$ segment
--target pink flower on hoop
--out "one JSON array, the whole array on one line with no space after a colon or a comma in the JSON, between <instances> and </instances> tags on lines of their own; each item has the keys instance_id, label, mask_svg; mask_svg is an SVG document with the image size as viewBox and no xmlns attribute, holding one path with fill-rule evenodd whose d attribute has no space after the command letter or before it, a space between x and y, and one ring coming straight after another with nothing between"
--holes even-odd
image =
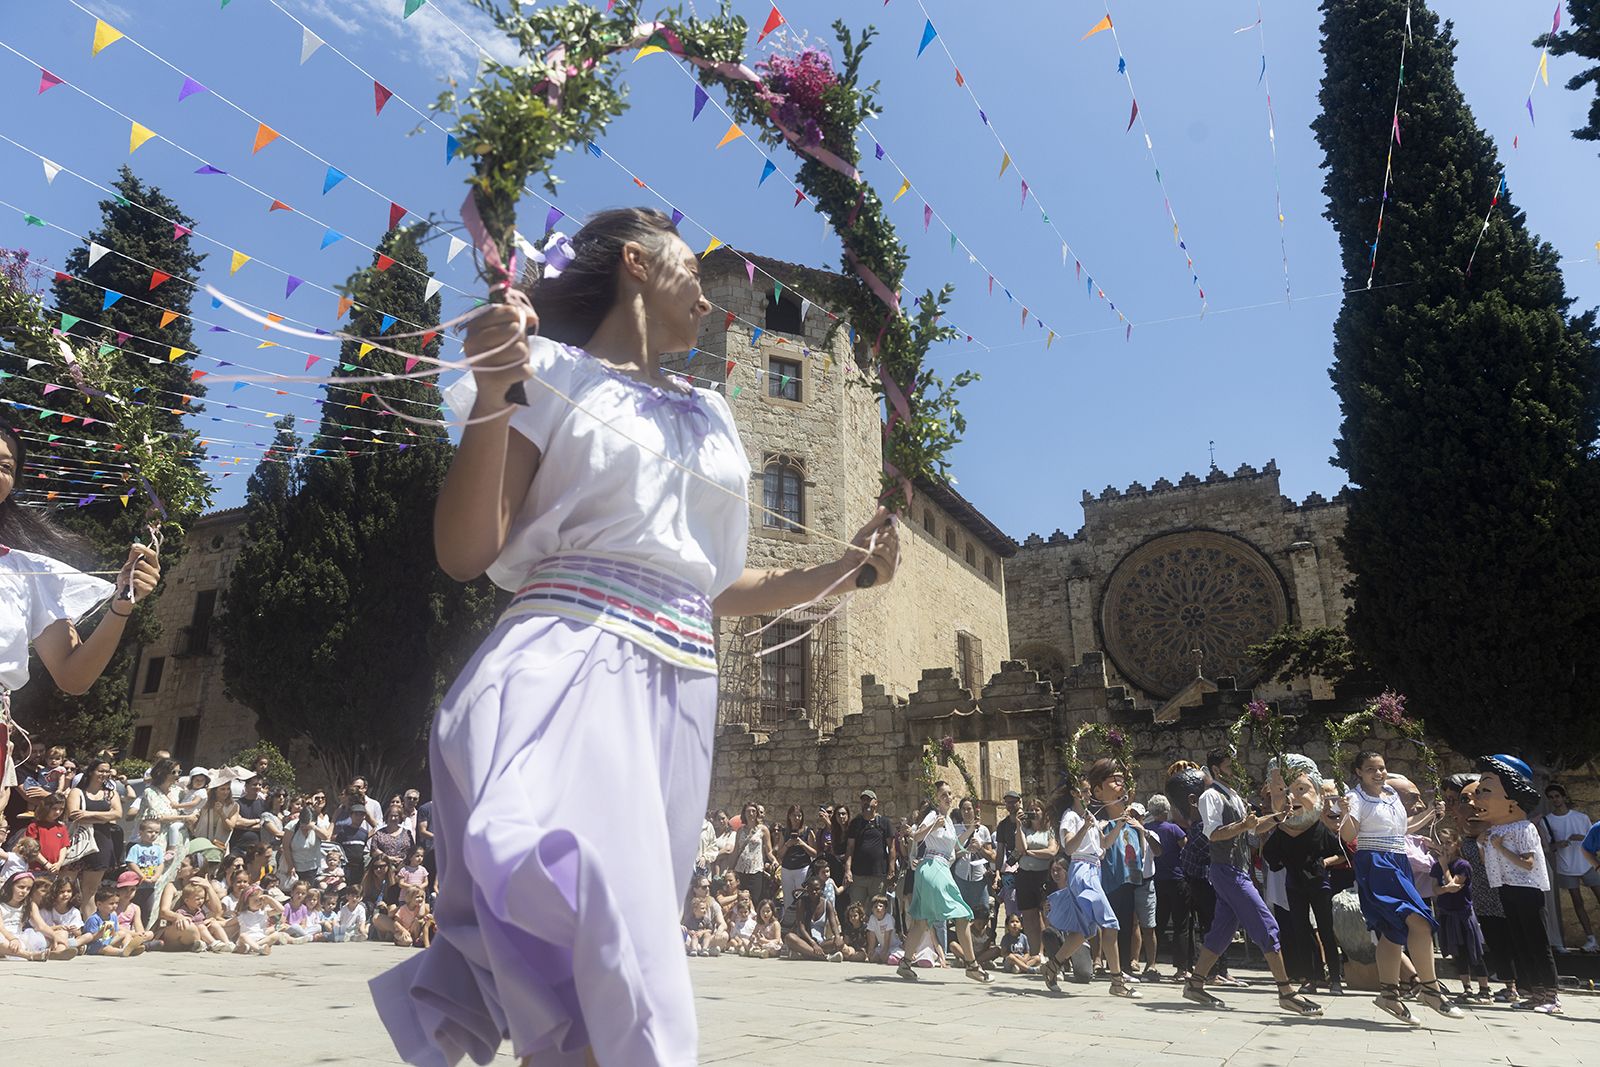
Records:
<instances>
[{"instance_id":1,"label":"pink flower on hoop","mask_svg":"<svg viewBox=\"0 0 1600 1067\"><path fill-rule=\"evenodd\" d=\"M941 739L940 744L943 755L948 758L954 754L956 745L955 739L951 736L947 735Z\"/></svg>"},{"instance_id":2,"label":"pink flower on hoop","mask_svg":"<svg viewBox=\"0 0 1600 1067\"><path fill-rule=\"evenodd\" d=\"M1121 748L1125 741L1125 737L1119 730L1112 728L1107 731L1106 736L1106 742L1109 747L1114 748Z\"/></svg>"},{"instance_id":3,"label":"pink flower on hoop","mask_svg":"<svg viewBox=\"0 0 1600 1067\"><path fill-rule=\"evenodd\" d=\"M774 121L797 134L803 147L815 147L823 141L821 121L825 111L824 93L839 83L829 55L820 49L808 48L793 56L775 55L756 66L765 83L758 95L770 107Z\"/></svg>"},{"instance_id":4,"label":"pink flower on hoop","mask_svg":"<svg viewBox=\"0 0 1600 1067\"><path fill-rule=\"evenodd\" d=\"M1246 706L1248 714L1255 723L1262 724L1266 723L1270 716L1270 706L1263 700L1257 699L1249 702Z\"/></svg>"},{"instance_id":5,"label":"pink flower on hoop","mask_svg":"<svg viewBox=\"0 0 1600 1067\"><path fill-rule=\"evenodd\" d=\"M1399 726L1405 719L1405 707L1406 699L1403 695L1387 689L1377 699L1372 706L1375 716L1381 721L1392 726Z\"/></svg>"}]
</instances>

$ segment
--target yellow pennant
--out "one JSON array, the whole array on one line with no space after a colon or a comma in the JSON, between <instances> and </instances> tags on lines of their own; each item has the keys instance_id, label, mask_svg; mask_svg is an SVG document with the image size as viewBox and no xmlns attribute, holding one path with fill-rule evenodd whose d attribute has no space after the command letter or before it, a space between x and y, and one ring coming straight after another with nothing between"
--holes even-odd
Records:
<instances>
[{"instance_id":1,"label":"yellow pennant","mask_svg":"<svg viewBox=\"0 0 1600 1067\"><path fill-rule=\"evenodd\" d=\"M1003 155L1002 164L997 178L1002 177L1011 164L1011 158L1006 151Z\"/></svg>"},{"instance_id":2,"label":"yellow pennant","mask_svg":"<svg viewBox=\"0 0 1600 1067\"><path fill-rule=\"evenodd\" d=\"M124 494L119 497L121 504L124 508L127 507L131 494Z\"/></svg>"},{"instance_id":3,"label":"yellow pennant","mask_svg":"<svg viewBox=\"0 0 1600 1067\"><path fill-rule=\"evenodd\" d=\"M186 350L176 346L170 346L168 358L169 362L175 361L183 355Z\"/></svg>"},{"instance_id":4,"label":"yellow pennant","mask_svg":"<svg viewBox=\"0 0 1600 1067\"><path fill-rule=\"evenodd\" d=\"M718 238L712 235L705 249L701 254L702 258L723 244L724 243Z\"/></svg>"},{"instance_id":5,"label":"yellow pennant","mask_svg":"<svg viewBox=\"0 0 1600 1067\"><path fill-rule=\"evenodd\" d=\"M279 346L279 342L269 341L263 341L258 344L257 348L260 349Z\"/></svg>"},{"instance_id":6,"label":"yellow pennant","mask_svg":"<svg viewBox=\"0 0 1600 1067\"><path fill-rule=\"evenodd\" d=\"M360 345L358 353L358 360L362 359L376 347L371 343L364 343Z\"/></svg>"},{"instance_id":7,"label":"yellow pennant","mask_svg":"<svg viewBox=\"0 0 1600 1067\"><path fill-rule=\"evenodd\" d=\"M662 46L651 44L640 49L633 60L634 63L647 56L660 53L664 53L667 51Z\"/></svg>"},{"instance_id":8,"label":"yellow pennant","mask_svg":"<svg viewBox=\"0 0 1600 1067\"><path fill-rule=\"evenodd\" d=\"M231 258L230 275L237 273L245 263L249 261L251 257L239 251L234 251Z\"/></svg>"},{"instance_id":9,"label":"yellow pennant","mask_svg":"<svg viewBox=\"0 0 1600 1067\"><path fill-rule=\"evenodd\" d=\"M1056 332L1052 330L1048 332L1047 343L1047 351L1051 346L1056 337Z\"/></svg>"},{"instance_id":10,"label":"yellow pennant","mask_svg":"<svg viewBox=\"0 0 1600 1067\"><path fill-rule=\"evenodd\" d=\"M133 153L156 134L153 131L137 122L132 122L129 143L129 154Z\"/></svg>"},{"instance_id":11,"label":"yellow pennant","mask_svg":"<svg viewBox=\"0 0 1600 1067\"><path fill-rule=\"evenodd\" d=\"M729 143L745 136L744 132L736 123L730 125L729 129L716 147L719 149Z\"/></svg>"},{"instance_id":12,"label":"yellow pennant","mask_svg":"<svg viewBox=\"0 0 1600 1067\"><path fill-rule=\"evenodd\" d=\"M1547 51L1542 51L1539 66L1539 73L1545 85L1548 86L1549 82L1547 60Z\"/></svg>"},{"instance_id":13,"label":"yellow pennant","mask_svg":"<svg viewBox=\"0 0 1600 1067\"><path fill-rule=\"evenodd\" d=\"M97 19L95 28L91 56L98 55L100 51L122 39L124 35L119 31L102 20Z\"/></svg>"},{"instance_id":14,"label":"yellow pennant","mask_svg":"<svg viewBox=\"0 0 1600 1067\"><path fill-rule=\"evenodd\" d=\"M911 184L908 179L904 179L896 194L895 194L891 202L896 202L909 191Z\"/></svg>"}]
</instances>

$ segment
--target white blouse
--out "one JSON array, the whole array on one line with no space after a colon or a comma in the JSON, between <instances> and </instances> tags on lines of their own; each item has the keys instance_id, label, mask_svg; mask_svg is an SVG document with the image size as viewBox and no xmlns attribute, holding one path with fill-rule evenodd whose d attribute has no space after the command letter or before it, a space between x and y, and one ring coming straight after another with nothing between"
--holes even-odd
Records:
<instances>
[{"instance_id":1,"label":"white blouse","mask_svg":"<svg viewBox=\"0 0 1600 1067\"><path fill-rule=\"evenodd\" d=\"M607 552L650 564L679 577L713 599L740 577L745 565L749 521L748 484L751 467L725 398L709 390L658 388L629 377L581 350L536 337L528 339L533 378L524 385L529 402L512 413L510 425L540 449L540 465L501 553L486 573L497 585L516 592L533 566L557 551ZM459 418L469 415L477 392L470 373L445 391L446 402ZM702 478L661 459L664 455ZM582 411L552 390L570 397Z\"/></svg>"},{"instance_id":2,"label":"white blouse","mask_svg":"<svg viewBox=\"0 0 1600 1067\"><path fill-rule=\"evenodd\" d=\"M1548 868L1538 832L1530 821L1524 819L1491 828L1486 832L1490 840L1482 842L1481 852L1489 884L1496 888L1506 886L1535 888L1543 892L1549 891L1551 887ZM1532 855L1534 863L1531 869L1525 870L1506 857L1494 843L1496 838L1513 852Z\"/></svg>"},{"instance_id":3,"label":"white blouse","mask_svg":"<svg viewBox=\"0 0 1600 1067\"><path fill-rule=\"evenodd\" d=\"M65 619L76 623L109 598L115 590L114 585L99 578L84 574L50 557L14 549L0 551L0 690L16 691L29 680L29 645L54 622Z\"/></svg>"},{"instance_id":4,"label":"white blouse","mask_svg":"<svg viewBox=\"0 0 1600 1067\"><path fill-rule=\"evenodd\" d=\"M1100 827L1092 821L1089 828L1084 834L1071 854L1072 858L1099 863L1104 852ZM1063 813L1059 829L1059 844L1064 848L1084 823L1084 817L1070 808Z\"/></svg>"},{"instance_id":5,"label":"white blouse","mask_svg":"<svg viewBox=\"0 0 1600 1067\"><path fill-rule=\"evenodd\" d=\"M1358 831L1357 848L1395 853L1405 851L1405 838L1408 832L1409 816L1396 790L1386 785L1380 797L1374 798L1359 787L1350 790L1345 796L1345 810L1357 823Z\"/></svg>"},{"instance_id":6,"label":"white blouse","mask_svg":"<svg viewBox=\"0 0 1600 1067\"><path fill-rule=\"evenodd\" d=\"M958 840L954 824L948 815L942 815L936 810L930 812L924 817L921 826L925 828L931 827L922 839L927 857L936 856L943 860L947 866L952 862L958 847Z\"/></svg>"}]
</instances>

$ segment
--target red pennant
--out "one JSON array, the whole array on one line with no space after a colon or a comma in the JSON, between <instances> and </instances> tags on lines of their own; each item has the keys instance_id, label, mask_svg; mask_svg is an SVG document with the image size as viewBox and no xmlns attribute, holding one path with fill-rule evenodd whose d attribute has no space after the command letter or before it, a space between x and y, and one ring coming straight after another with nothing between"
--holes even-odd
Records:
<instances>
[{"instance_id":1,"label":"red pennant","mask_svg":"<svg viewBox=\"0 0 1600 1067\"><path fill-rule=\"evenodd\" d=\"M761 32L758 36L758 44L768 35L774 31L786 21L784 17L776 6L773 6Z\"/></svg>"},{"instance_id":2,"label":"red pennant","mask_svg":"<svg viewBox=\"0 0 1600 1067\"><path fill-rule=\"evenodd\" d=\"M290 206L280 200L274 199L269 209L269 213L280 210L288 211L292 212L293 210Z\"/></svg>"},{"instance_id":3,"label":"red pennant","mask_svg":"<svg viewBox=\"0 0 1600 1067\"><path fill-rule=\"evenodd\" d=\"M424 333L422 340L422 348L425 350L427 346L438 334L438 330L431 330Z\"/></svg>"},{"instance_id":4,"label":"red pennant","mask_svg":"<svg viewBox=\"0 0 1600 1067\"><path fill-rule=\"evenodd\" d=\"M376 265L376 269L381 272L386 271L393 266L395 261L389 256L380 254L377 259Z\"/></svg>"},{"instance_id":5,"label":"red pennant","mask_svg":"<svg viewBox=\"0 0 1600 1067\"><path fill-rule=\"evenodd\" d=\"M57 270L54 274L54 280L58 282L71 281L71 275Z\"/></svg>"},{"instance_id":6,"label":"red pennant","mask_svg":"<svg viewBox=\"0 0 1600 1067\"><path fill-rule=\"evenodd\" d=\"M796 196L794 206L798 206L802 201L807 200L805 195L801 190L797 189L795 190Z\"/></svg>"},{"instance_id":7,"label":"red pennant","mask_svg":"<svg viewBox=\"0 0 1600 1067\"><path fill-rule=\"evenodd\" d=\"M731 375L731 374L736 366L736 362L729 360L726 364L726 373Z\"/></svg>"},{"instance_id":8,"label":"red pennant","mask_svg":"<svg viewBox=\"0 0 1600 1067\"><path fill-rule=\"evenodd\" d=\"M406 209L396 203L390 202L388 229L393 230L399 222L407 213Z\"/></svg>"},{"instance_id":9,"label":"red pennant","mask_svg":"<svg viewBox=\"0 0 1600 1067\"><path fill-rule=\"evenodd\" d=\"M393 95L392 91L374 80L375 114L380 115L385 106Z\"/></svg>"},{"instance_id":10,"label":"red pennant","mask_svg":"<svg viewBox=\"0 0 1600 1067\"><path fill-rule=\"evenodd\" d=\"M171 278L171 275L158 270L153 270L148 289L152 291Z\"/></svg>"},{"instance_id":11,"label":"red pennant","mask_svg":"<svg viewBox=\"0 0 1600 1067\"><path fill-rule=\"evenodd\" d=\"M964 86L964 78L958 67L955 71L955 76L957 87Z\"/></svg>"},{"instance_id":12,"label":"red pennant","mask_svg":"<svg viewBox=\"0 0 1600 1067\"><path fill-rule=\"evenodd\" d=\"M190 379L194 381L206 376L209 372L205 371L197 370L191 372Z\"/></svg>"},{"instance_id":13,"label":"red pennant","mask_svg":"<svg viewBox=\"0 0 1600 1067\"><path fill-rule=\"evenodd\" d=\"M734 313L728 312L725 319L725 330L731 328L732 325L735 319Z\"/></svg>"},{"instance_id":14,"label":"red pennant","mask_svg":"<svg viewBox=\"0 0 1600 1067\"><path fill-rule=\"evenodd\" d=\"M363 403L374 396L374 394L370 392L363 392L358 403Z\"/></svg>"}]
</instances>

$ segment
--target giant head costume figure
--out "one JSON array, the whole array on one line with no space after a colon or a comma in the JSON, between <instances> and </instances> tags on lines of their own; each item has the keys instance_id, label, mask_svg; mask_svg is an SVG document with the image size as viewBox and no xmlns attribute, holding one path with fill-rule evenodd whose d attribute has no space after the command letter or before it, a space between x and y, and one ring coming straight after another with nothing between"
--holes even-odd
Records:
<instances>
[{"instance_id":1,"label":"giant head costume figure","mask_svg":"<svg viewBox=\"0 0 1600 1067\"><path fill-rule=\"evenodd\" d=\"M1196 801L1199 795L1207 786L1205 772L1193 763L1175 764L1170 770L1166 786L1166 794L1176 815L1185 826L1192 826L1200 821Z\"/></svg>"},{"instance_id":2,"label":"giant head costume figure","mask_svg":"<svg viewBox=\"0 0 1600 1067\"><path fill-rule=\"evenodd\" d=\"M1540 804L1541 796L1533 783L1531 770L1525 762L1511 755L1500 754L1478 757L1477 766L1480 775L1473 803L1480 818L1490 827L1504 825L1525 819Z\"/></svg>"},{"instance_id":3,"label":"giant head costume figure","mask_svg":"<svg viewBox=\"0 0 1600 1067\"><path fill-rule=\"evenodd\" d=\"M1305 755L1297 753L1285 753L1281 769L1277 759L1270 760L1267 766L1267 787L1275 811L1288 811L1282 824L1291 829L1307 829L1319 819L1323 779L1315 762Z\"/></svg>"}]
</instances>

